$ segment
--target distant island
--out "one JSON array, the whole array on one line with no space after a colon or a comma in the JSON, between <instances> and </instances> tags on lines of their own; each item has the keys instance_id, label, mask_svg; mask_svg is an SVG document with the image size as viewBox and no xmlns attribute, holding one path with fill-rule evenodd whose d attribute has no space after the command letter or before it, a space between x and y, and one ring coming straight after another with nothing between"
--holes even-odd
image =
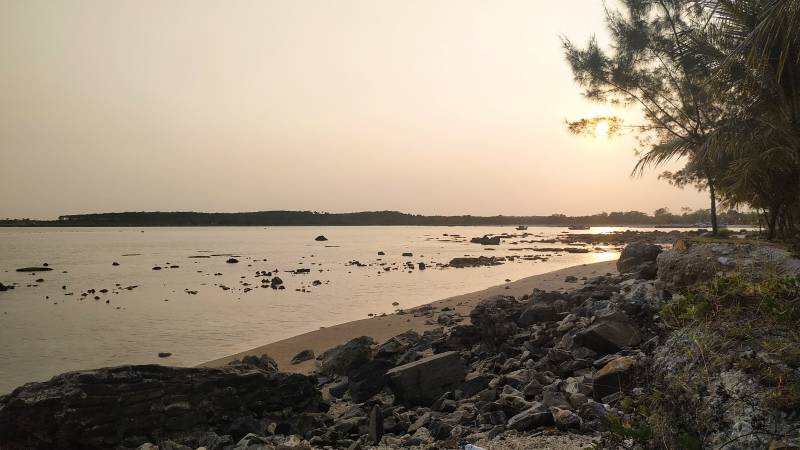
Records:
<instances>
[{"instance_id":1,"label":"distant island","mask_svg":"<svg viewBox=\"0 0 800 450\"><path fill-rule=\"evenodd\" d=\"M544 216L474 216L470 215L450 216L434 216L409 214L395 211L375 211L344 213L334 213L310 211L268 211L225 213L187 212L129 212L62 215L56 220L12 219L0 220L0 226L9 227L138 227L161 226L467 226L510 225L569 226L573 225L592 226L690 226L708 224L710 215L708 210L685 211L676 215L663 207L650 214L638 211L602 213L585 216L568 216L560 213ZM730 225L758 225L760 216L754 212L740 212L731 210L718 214L720 223Z\"/></svg>"}]
</instances>

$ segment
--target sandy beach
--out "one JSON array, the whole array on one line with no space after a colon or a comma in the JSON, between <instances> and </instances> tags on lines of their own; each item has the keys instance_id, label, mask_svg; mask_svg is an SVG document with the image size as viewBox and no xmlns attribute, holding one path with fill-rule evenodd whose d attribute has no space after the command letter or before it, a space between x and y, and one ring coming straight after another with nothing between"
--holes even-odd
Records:
<instances>
[{"instance_id":1,"label":"sandy beach","mask_svg":"<svg viewBox=\"0 0 800 450\"><path fill-rule=\"evenodd\" d=\"M349 322L321 329L268 344L229 356L204 363L200 366L209 367L222 366L233 360L249 355L258 355L266 354L275 359L281 371L296 373L309 373L315 368L315 360L309 360L295 365L291 363L292 358L301 351L311 349L317 356L326 350L360 336L368 336L380 343L409 329L421 333L427 330L437 328L438 324L426 325L427 316L415 317L411 314L393 314ZM576 283L565 282L566 276L574 276L580 281L583 276L588 278L612 272L616 273L616 260L596 263L580 265L529 277L481 290L428 303L436 308L452 307L462 315L467 316L473 307L482 299L496 295L512 295L518 297L529 294L536 288L544 290L559 290L575 287Z\"/></svg>"}]
</instances>

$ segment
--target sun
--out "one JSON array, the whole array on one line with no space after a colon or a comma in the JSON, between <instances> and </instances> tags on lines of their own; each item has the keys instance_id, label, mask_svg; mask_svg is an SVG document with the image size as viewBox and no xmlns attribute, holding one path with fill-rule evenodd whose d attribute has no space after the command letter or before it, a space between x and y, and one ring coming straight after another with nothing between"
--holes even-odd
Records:
<instances>
[{"instance_id":1,"label":"sun","mask_svg":"<svg viewBox=\"0 0 800 450\"><path fill-rule=\"evenodd\" d=\"M595 127L594 133L596 137L607 137L609 130L609 122L607 119L603 119L598 121Z\"/></svg>"}]
</instances>

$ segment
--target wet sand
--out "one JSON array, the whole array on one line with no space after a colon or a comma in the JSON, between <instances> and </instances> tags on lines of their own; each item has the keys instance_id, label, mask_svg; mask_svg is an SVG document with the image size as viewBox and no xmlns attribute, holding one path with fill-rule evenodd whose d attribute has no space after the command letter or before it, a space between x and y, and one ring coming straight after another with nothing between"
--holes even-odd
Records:
<instances>
[{"instance_id":1,"label":"wet sand","mask_svg":"<svg viewBox=\"0 0 800 450\"><path fill-rule=\"evenodd\" d=\"M425 325L431 318L423 316L417 318L410 314L393 314L349 322L303 334L205 363L200 366L212 367L224 365L233 360L248 355L257 355L266 354L275 359L281 372L308 373L315 369L314 359L295 365L290 360L299 352L308 349L313 350L317 356L326 350L360 336L369 336L379 343L408 330L413 330L419 333L442 326L437 324ZM611 272L616 273L616 260L597 263L581 265L533 276L470 293L435 301L429 304L439 309L446 307L452 307L462 315L467 317L473 306L483 299L496 295L512 295L518 297L531 293L533 289L552 290L568 289L580 285L582 277L591 277ZM578 283L568 283L563 280L570 275L579 278ZM433 322L438 314L434 314Z\"/></svg>"}]
</instances>

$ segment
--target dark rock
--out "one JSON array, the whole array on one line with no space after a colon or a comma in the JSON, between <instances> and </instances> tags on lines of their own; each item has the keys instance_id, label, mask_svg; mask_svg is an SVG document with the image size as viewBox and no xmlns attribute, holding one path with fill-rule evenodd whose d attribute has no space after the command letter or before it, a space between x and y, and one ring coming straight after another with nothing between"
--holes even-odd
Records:
<instances>
[{"instance_id":1,"label":"dark rock","mask_svg":"<svg viewBox=\"0 0 800 450\"><path fill-rule=\"evenodd\" d=\"M234 258L230 258L226 260L226 263L233 264L238 263L239 261L238 259Z\"/></svg>"},{"instance_id":2,"label":"dark rock","mask_svg":"<svg viewBox=\"0 0 800 450\"><path fill-rule=\"evenodd\" d=\"M540 403L536 402L533 406L511 417L508 421L507 428L519 431L528 431L541 426L549 426L554 424L553 414Z\"/></svg>"},{"instance_id":3,"label":"dark rock","mask_svg":"<svg viewBox=\"0 0 800 450\"><path fill-rule=\"evenodd\" d=\"M246 365L255 367L268 372L278 372L278 367L277 362L272 358L265 354L260 355L262 356L249 355L245 356L240 360L231 361L228 365Z\"/></svg>"},{"instance_id":4,"label":"dark rock","mask_svg":"<svg viewBox=\"0 0 800 450\"><path fill-rule=\"evenodd\" d=\"M50 271L54 269L47 267L22 267L24 268L19 268L15 270L18 272L35 272Z\"/></svg>"},{"instance_id":5,"label":"dark rock","mask_svg":"<svg viewBox=\"0 0 800 450\"><path fill-rule=\"evenodd\" d=\"M476 267L487 266L494 266L503 264L505 258L501 257L489 257L482 256L478 257L460 257L451 259L448 266L456 268Z\"/></svg>"},{"instance_id":6,"label":"dark rock","mask_svg":"<svg viewBox=\"0 0 800 450\"><path fill-rule=\"evenodd\" d=\"M590 349L594 351L599 355L604 355L617 352L624 348L632 346L638 345L641 339L638 327L624 312L618 311L607 316L598 318L593 324L575 335L574 342L575 346L582 346Z\"/></svg>"},{"instance_id":7,"label":"dark rock","mask_svg":"<svg viewBox=\"0 0 800 450\"><path fill-rule=\"evenodd\" d=\"M406 257L413 257L413 253L409 252L403 252L401 256Z\"/></svg>"},{"instance_id":8,"label":"dark rock","mask_svg":"<svg viewBox=\"0 0 800 450\"><path fill-rule=\"evenodd\" d=\"M325 375L345 375L364 364L372 358L372 346L375 342L371 337L364 336L353 339L344 344L333 348L326 351L317 358L319 366L318 373Z\"/></svg>"},{"instance_id":9,"label":"dark rock","mask_svg":"<svg viewBox=\"0 0 800 450\"><path fill-rule=\"evenodd\" d=\"M283 280L276 276L271 279L270 283L270 287L273 289L277 289L283 285Z\"/></svg>"},{"instance_id":10,"label":"dark rock","mask_svg":"<svg viewBox=\"0 0 800 450\"><path fill-rule=\"evenodd\" d=\"M7 286L2 283L0 283L0 292L4 292L12 288L11 286Z\"/></svg>"},{"instance_id":11,"label":"dark rock","mask_svg":"<svg viewBox=\"0 0 800 450\"><path fill-rule=\"evenodd\" d=\"M568 409L552 408L552 413L555 425L559 430L564 431L571 429L580 429L582 421L580 417L572 411Z\"/></svg>"},{"instance_id":12,"label":"dark rock","mask_svg":"<svg viewBox=\"0 0 800 450\"><path fill-rule=\"evenodd\" d=\"M172 353L168 352L159 352L158 355L159 358L166 358L172 355Z\"/></svg>"},{"instance_id":13,"label":"dark rock","mask_svg":"<svg viewBox=\"0 0 800 450\"><path fill-rule=\"evenodd\" d=\"M349 380L346 376L343 379L332 384L328 388L331 395L335 398L342 398L349 388Z\"/></svg>"},{"instance_id":14,"label":"dark rock","mask_svg":"<svg viewBox=\"0 0 800 450\"><path fill-rule=\"evenodd\" d=\"M470 318L473 325L478 328L484 341L494 345L501 343L518 332L519 328L515 321L519 315L524 305L516 301L514 297L506 296L496 296L483 300L470 311Z\"/></svg>"},{"instance_id":15,"label":"dark rock","mask_svg":"<svg viewBox=\"0 0 800 450\"><path fill-rule=\"evenodd\" d=\"M395 365L392 361L381 359L375 359L365 363L359 367L351 371L348 375L350 382L349 388L353 402L360 403L364 402L381 391L386 386L387 382L386 372Z\"/></svg>"},{"instance_id":16,"label":"dark rock","mask_svg":"<svg viewBox=\"0 0 800 450\"><path fill-rule=\"evenodd\" d=\"M378 405L374 405L370 413L368 429L368 437L370 441L374 444L379 444L383 436L384 431L383 424L384 423L382 411Z\"/></svg>"},{"instance_id":17,"label":"dark rock","mask_svg":"<svg viewBox=\"0 0 800 450\"><path fill-rule=\"evenodd\" d=\"M298 374L270 373L244 366L217 368L177 368L154 365L116 367L66 373L42 383L29 383L0 398L0 442L9 448L68 448L97 449L118 447L130 436L141 442L161 442L190 433L212 431L220 436L231 435L236 439L242 436L237 424L249 422L257 424L263 418L281 418L287 413L319 412L327 408L311 377Z\"/></svg>"},{"instance_id":18,"label":"dark rock","mask_svg":"<svg viewBox=\"0 0 800 450\"><path fill-rule=\"evenodd\" d=\"M291 363L294 365L299 364L305 361L310 360L315 358L315 354L314 354L313 350L307 349L298 353L292 358Z\"/></svg>"},{"instance_id":19,"label":"dark rock","mask_svg":"<svg viewBox=\"0 0 800 450\"><path fill-rule=\"evenodd\" d=\"M320 235L315 238L315 241L326 241L328 240L324 235Z\"/></svg>"},{"instance_id":20,"label":"dark rock","mask_svg":"<svg viewBox=\"0 0 800 450\"><path fill-rule=\"evenodd\" d=\"M420 342L421 336L416 332L412 330L409 330L388 340L378 348L375 354L375 358L386 359L397 362L398 358L418 343Z\"/></svg>"},{"instance_id":21,"label":"dark rock","mask_svg":"<svg viewBox=\"0 0 800 450\"><path fill-rule=\"evenodd\" d=\"M491 236L485 235L482 237L475 237L470 240L471 243L477 243L483 245L500 245L501 241L500 236Z\"/></svg>"},{"instance_id":22,"label":"dark rock","mask_svg":"<svg viewBox=\"0 0 800 450\"><path fill-rule=\"evenodd\" d=\"M617 262L617 268L620 273L638 273L644 269L648 273L655 268L655 264L658 256L663 250L660 246L643 241L638 241L629 244L624 248ZM653 279L656 273L653 273L648 279Z\"/></svg>"},{"instance_id":23,"label":"dark rock","mask_svg":"<svg viewBox=\"0 0 800 450\"><path fill-rule=\"evenodd\" d=\"M458 352L451 351L435 355L391 369L387 373L391 385L397 397L407 404L429 405L445 392L458 386L465 379L465 367Z\"/></svg>"},{"instance_id":24,"label":"dark rock","mask_svg":"<svg viewBox=\"0 0 800 450\"><path fill-rule=\"evenodd\" d=\"M593 375L593 396L595 400L601 400L609 395L619 392L627 385L630 380L632 370L636 362L636 358L632 356L623 356L614 359L606 364Z\"/></svg>"}]
</instances>

